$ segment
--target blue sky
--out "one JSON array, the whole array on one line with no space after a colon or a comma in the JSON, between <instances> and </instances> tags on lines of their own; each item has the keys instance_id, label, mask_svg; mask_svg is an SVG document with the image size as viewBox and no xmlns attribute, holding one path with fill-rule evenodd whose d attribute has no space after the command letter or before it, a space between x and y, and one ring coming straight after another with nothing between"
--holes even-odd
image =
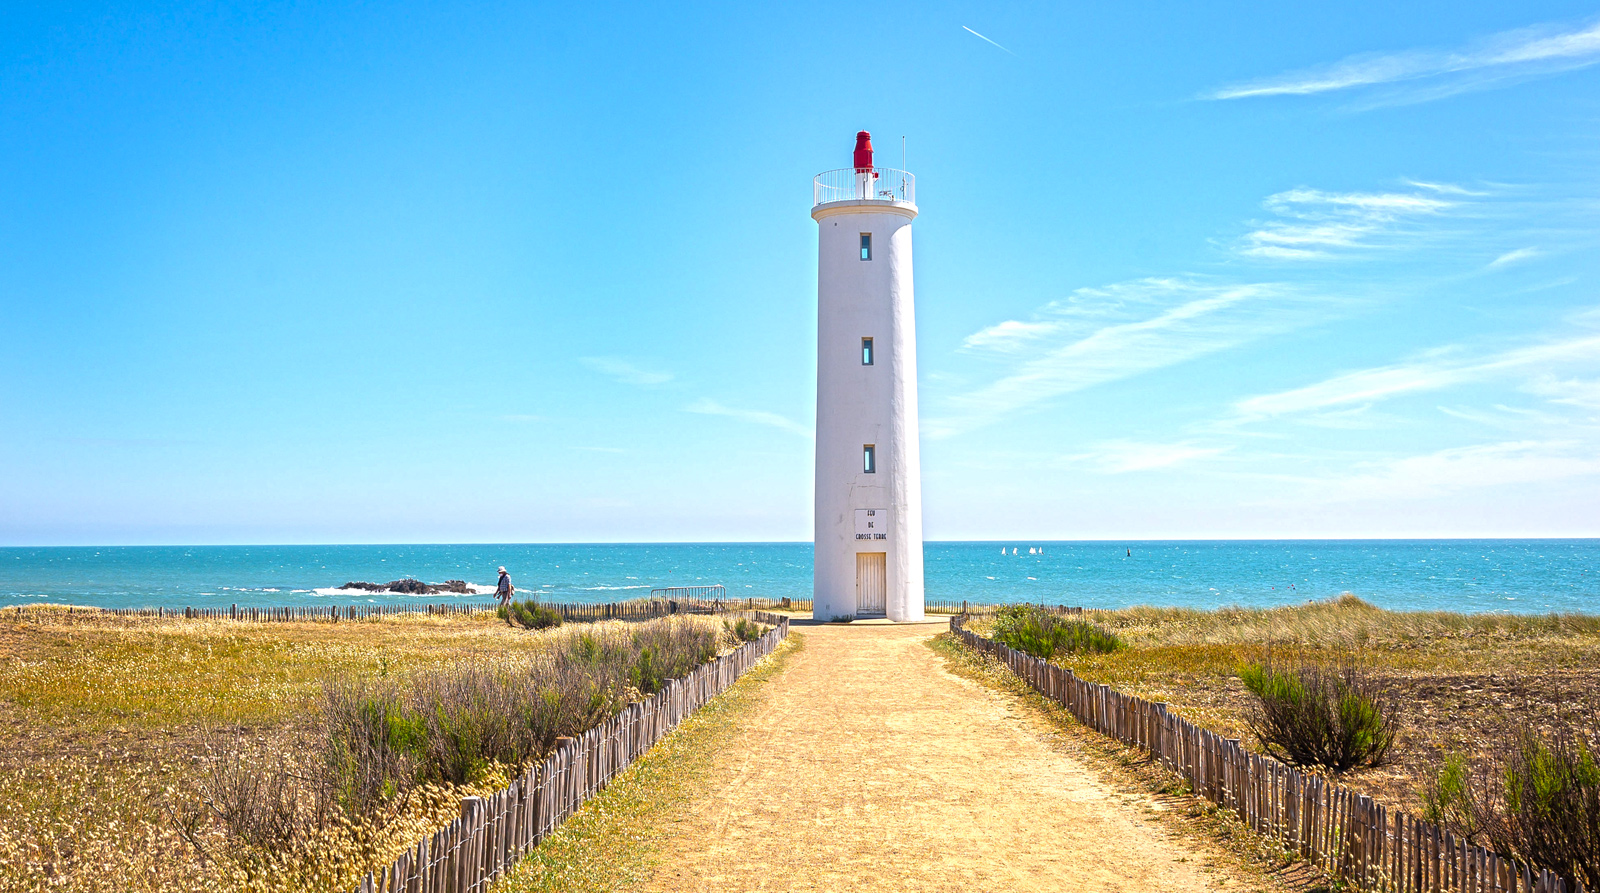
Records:
<instances>
[{"instance_id":1,"label":"blue sky","mask_svg":"<svg viewBox=\"0 0 1600 893\"><path fill-rule=\"evenodd\" d=\"M917 174L916 268L927 535L932 539L1600 535L1600 5L1458 3L1146 6L907 4L762 5L421 4L127 5L7 4L0 25L0 544L810 539L816 227L809 217L811 175L847 164L855 130L872 130L881 161Z\"/></svg>"}]
</instances>

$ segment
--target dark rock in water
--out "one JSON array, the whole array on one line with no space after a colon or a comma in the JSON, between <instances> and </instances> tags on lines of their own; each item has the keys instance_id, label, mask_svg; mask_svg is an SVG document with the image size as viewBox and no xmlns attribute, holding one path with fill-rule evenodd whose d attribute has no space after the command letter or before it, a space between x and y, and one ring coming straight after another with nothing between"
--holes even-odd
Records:
<instances>
[{"instance_id":1,"label":"dark rock in water","mask_svg":"<svg viewBox=\"0 0 1600 893\"><path fill-rule=\"evenodd\" d=\"M350 581L338 588L342 590L359 590L373 592L386 591L411 595L427 595L448 592L463 594L474 594L472 590L464 580L450 580L440 584L425 583L413 578L405 578L384 584L359 581Z\"/></svg>"}]
</instances>

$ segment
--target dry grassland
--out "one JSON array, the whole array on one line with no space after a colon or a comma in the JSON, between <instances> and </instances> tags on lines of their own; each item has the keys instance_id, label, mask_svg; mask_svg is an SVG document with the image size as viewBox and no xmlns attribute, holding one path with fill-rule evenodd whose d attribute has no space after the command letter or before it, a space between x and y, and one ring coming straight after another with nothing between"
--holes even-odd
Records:
<instances>
[{"instance_id":1,"label":"dry grassland","mask_svg":"<svg viewBox=\"0 0 1600 893\"><path fill-rule=\"evenodd\" d=\"M351 877L358 867L390 859L401 847L457 814L462 795L488 792L505 782L493 771L462 788L422 787L376 825L359 827L337 822L319 843L318 864L291 872L270 854L245 865L231 858L209 858L180 836L173 818L178 802L194 802L208 742L243 743L266 754L305 752L312 711L325 680L337 676L376 678L447 666L474 655L530 652L545 647L549 635L511 629L491 614L472 616L407 615L345 623L248 623L96 617L93 613L31 610L20 621L0 618L0 890L110 891L316 888ZM213 856L226 851L220 830L202 827L194 837Z\"/></svg>"},{"instance_id":2,"label":"dry grassland","mask_svg":"<svg viewBox=\"0 0 1600 893\"><path fill-rule=\"evenodd\" d=\"M1273 609L1225 609L1214 611L1148 607L1087 612L1087 619L1119 634L1131 647L1107 655L1070 655L1056 660L1081 676L1171 706L1194 721L1259 748L1246 726L1250 698L1236 674L1240 666L1268 656L1336 661L1350 656L1376 673L1402 700L1404 723L1388 764L1343 775L1342 782L1414 814L1421 812L1420 789L1448 752L1472 757L1517 724L1544 723L1563 711L1600 708L1600 616L1477 614L1385 611L1348 595L1341 599Z\"/></svg>"}]
</instances>

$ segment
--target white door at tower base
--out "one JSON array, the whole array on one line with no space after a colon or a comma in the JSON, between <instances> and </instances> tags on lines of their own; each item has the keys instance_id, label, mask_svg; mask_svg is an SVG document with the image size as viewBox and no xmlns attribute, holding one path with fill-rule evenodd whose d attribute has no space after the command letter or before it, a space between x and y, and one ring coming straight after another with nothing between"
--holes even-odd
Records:
<instances>
[{"instance_id":1,"label":"white door at tower base","mask_svg":"<svg viewBox=\"0 0 1600 893\"><path fill-rule=\"evenodd\" d=\"M884 615L886 608L886 552L872 552L870 553L857 553L856 572L856 603L858 615Z\"/></svg>"}]
</instances>

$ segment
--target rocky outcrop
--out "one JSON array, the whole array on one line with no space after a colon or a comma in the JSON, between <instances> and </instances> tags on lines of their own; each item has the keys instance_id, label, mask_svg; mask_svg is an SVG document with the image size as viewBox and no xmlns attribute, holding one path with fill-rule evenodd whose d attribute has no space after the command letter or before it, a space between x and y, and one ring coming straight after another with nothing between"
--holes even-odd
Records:
<instances>
[{"instance_id":1,"label":"rocky outcrop","mask_svg":"<svg viewBox=\"0 0 1600 893\"><path fill-rule=\"evenodd\" d=\"M473 594L473 589L463 580L451 580L440 583L425 583L413 578L404 578L384 584L359 581L351 581L337 588L344 590L359 590L371 592L392 592L411 595L428 595L446 592L461 594Z\"/></svg>"}]
</instances>

